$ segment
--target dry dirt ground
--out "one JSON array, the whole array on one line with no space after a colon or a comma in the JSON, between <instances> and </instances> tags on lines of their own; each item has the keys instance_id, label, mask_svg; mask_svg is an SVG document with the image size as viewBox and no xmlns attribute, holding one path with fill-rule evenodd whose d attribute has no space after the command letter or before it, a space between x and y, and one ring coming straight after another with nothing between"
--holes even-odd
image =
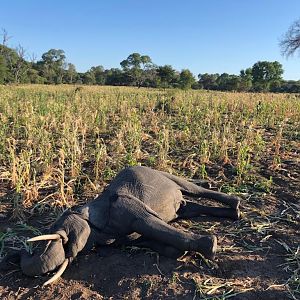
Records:
<instances>
[{"instance_id":1,"label":"dry dirt ground","mask_svg":"<svg viewBox=\"0 0 300 300\"><path fill-rule=\"evenodd\" d=\"M265 164L260 166L259 174L267 179L272 176L272 189L266 192L266 187L253 186L240 194L243 199L242 207L243 215L240 221L224 220L201 217L192 220L180 220L173 225L196 232L210 231L218 236L219 250L215 262L203 261L197 253L189 253L177 260L162 257L146 249L120 248L101 248L79 256L65 272L59 282L43 288L41 284L49 278L49 274L41 277L31 278L22 274L18 265L11 264L3 266L0 272L0 289L1 299L167 299L277 299L300 299L299 282L299 251L300 239L299 228L300 173L298 149L294 149L277 170L269 168L271 162L266 159ZM12 219L12 201L15 196L8 188L5 182L1 182L1 188L0 241L2 256L16 247L20 247L20 237L33 236L31 225L35 228L42 228L47 222L47 213L41 217L33 216L28 219L25 226ZM230 178L230 168L214 168L208 169L211 179L221 175ZM4 239L5 235L11 234L11 238Z\"/></svg>"}]
</instances>

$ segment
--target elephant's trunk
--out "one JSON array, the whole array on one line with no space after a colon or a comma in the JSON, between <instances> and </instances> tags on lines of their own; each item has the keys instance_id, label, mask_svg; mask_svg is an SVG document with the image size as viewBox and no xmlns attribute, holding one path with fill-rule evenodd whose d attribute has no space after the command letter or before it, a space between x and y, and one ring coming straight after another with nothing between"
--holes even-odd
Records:
<instances>
[{"instance_id":1,"label":"elephant's trunk","mask_svg":"<svg viewBox=\"0 0 300 300\"><path fill-rule=\"evenodd\" d=\"M22 253L21 258L21 268L23 273L29 276L35 276L43 274L52 271L62 264L65 260L65 254L61 238L60 240L53 241L43 242L43 248L39 249L32 255L26 252Z\"/></svg>"}]
</instances>

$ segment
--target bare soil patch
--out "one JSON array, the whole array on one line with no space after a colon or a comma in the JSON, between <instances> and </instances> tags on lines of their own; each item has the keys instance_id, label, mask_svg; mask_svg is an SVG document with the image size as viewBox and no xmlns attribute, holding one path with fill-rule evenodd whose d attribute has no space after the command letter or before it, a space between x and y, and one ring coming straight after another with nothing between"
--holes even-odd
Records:
<instances>
[{"instance_id":1,"label":"bare soil patch","mask_svg":"<svg viewBox=\"0 0 300 300\"><path fill-rule=\"evenodd\" d=\"M300 179L299 154L296 149L281 165L279 169L270 169L268 158L260 167L258 173L266 178L272 177L273 183L271 192L263 192L259 186L241 195L244 199L242 206L243 215L241 220L235 222L206 217L189 220L180 220L173 225L190 230L214 232L218 237L219 249L215 262L205 262L195 253L188 253L178 261L163 257L146 249L120 248L100 248L85 254L80 255L66 271L57 283L47 287L42 287L42 283L49 277L45 276L34 278L27 277L22 274L17 264L3 265L0 271L0 289L1 299L148 299L277 299L299 299L299 276L297 285L297 277L292 277L299 264L299 256L296 252L300 244L299 225L299 193ZM54 213L45 211L42 216L32 215L23 227L12 218L13 200L15 195L3 181L0 185L1 208L0 217L0 231L4 234L17 232L18 240L13 236L0 244L2 255L20 247L20 239L32 235L32 228L44 229L54 217ZM228 176L230 172L224 167L215 168L208 169L210 175L215 178L221 171Z\"/></svg>"}]
</instances>

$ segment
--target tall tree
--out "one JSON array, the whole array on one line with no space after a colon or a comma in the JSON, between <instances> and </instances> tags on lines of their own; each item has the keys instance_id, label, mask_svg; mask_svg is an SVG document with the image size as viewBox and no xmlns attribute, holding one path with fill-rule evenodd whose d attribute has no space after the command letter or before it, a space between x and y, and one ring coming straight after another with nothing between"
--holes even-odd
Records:
<instances>
[{"instance_id":1,"label":"tall tree","mask_svg":"<svg viewBox=\"0 0 300 300\"><path fill-rule=\"evenodd\" d=\"M138 53L133 53L128 56L126 60L123 60L120 64L123 70L127 76L128 78L129 84L131 84L138 87L142 86L144 82L147 78L147 71L153 68L154 66L150 57L146 55L141 55Z\"/></svg>"},{"instance_id":2,"label":"tall tree","mask_svg":"<svg viewBox=\"0 0 300 300\"><path fill-rule=\"evenodd\" d=\"M118 68L110 68L112 69L105 70L106 81L105 84L108 85L121 86L126 85L126 79L124 73Z\"/></svg>"},{"instance_id":3,"label":"tall tree","mask_svg":"<svg viewBox=\"0 0 300 300\"><path fill-rule=\"evenodd\" d=\"M67 69L65 73L65 82L69 83L71 84L76 82L78 78L78 73L77 73L75 65L71 63L68 63L68 65Z\"/></svg>"},{"instance_id":4,"label":"tall tree","mask_svg":"<svg viewBox=\"0 0 300 300\"><path fill-rule=\"evenodd\" d=\"M180 88L185 89L189 89L195 83L195 79L194 76L191 71L187 69L183 69L180 73L179 78L179 84Z\"/></svg>"},{"instance_id":5,"label":"tall tree","mask_svg":"<svg viewBox=\"0 0 300 300\"><path fill-rule=\"evenodd\" d=\"M282 81L283 69L281 64L277 61L272 62L264 61L259 61L253 65L252 70L253 86L254 90L259 91L269 91L271 87L272 88L274 87L278 88L280 85Z\"/></svg>"},{"instance_id":6,"label":"tall tree","mask_svg":"<svg viewBox=\"0 0 300 300\"><path fill-rule=\"evenodd\" d=\"M240 77L239 77L235 75L231 75L226 73L222 73L217 79L216 82L218 86L218 89L224 91L236 91L240 89L240 84L241 80Z\"/></svg>"},{"instance_id":7,"label":"tall tree","mask_svg":"<svg viewBox=\"0 0 300 300\"><path fill-rule=\"evenodd\" d=\"M211 74L205 73L203 74L199 74L198 76L199 82L198 80L199 86L199 87L204 89L211 90L215 90L218 88L217 81L219 74Z\"/></svg>"},{"instance_id":8,"label":"tall tree","mask_svg":"<svg viewBox=\"0 0 300 300\"><path fill-rule=\"evenodd\" d=\"M29 83L40 84L44 84L45 82L45 78L39 75L39 71L34 68L34 66L30 68L29 68L26 74L27 78L27 82Z\"/></svg>"},{"instance_id":9,"label":"tall tree","mask_svg":"<svg viewBox=\"0 0 300 300\"><path fill-rule=\"evenodd\" d=\"M300 55L300 19L299 19L292 24L289 29L281 40L280 43L281 50L282 54L288 57L292 55L298 50Z\"/></svg>"},{"instance_id":10,"label":"tall tree","mask_svg":"<svg viewBox=\"0 0 300 300\"><path fill-rule=\"evenodd\" d=\"M94 73L89 70L89 71L86 72L82 74L82 79L81 77L83 84L92 85L96 84L96 81Z\"/></svg>"},{"instance_id":11,"label":"tall tree","mask_svg":"<svg viewBox=\"0 0 300 300\"><path fill-rule=\"evenodd\" d=\"M248 68L244 70L241 70L240 73L240 80L241 78L240 85L240 90L243 91L250 91L252 87L252 68Z\"/></svg>"},{"instance_id":12,"label":"tall tree","mask_svg":"<svg viewBox=\"0 0 300 300\"><path fill-rule=\"evenodd\" d=\"M14 77L14 82L17 83L24 82L28 82L27 73L30 67L30 65L26 60L26 50L19 44L15 51L17 54L17 56L14 64L12 69Z\"/></svg>"},{"instance_id":13,"label":"tall tree","mask_svg":"<svg viewBox=\"0 0 300 300\"><path fill-rule=\"evenodd\" d=\"M50 49L50 50L43 54L42 56L42 60L37 63L40 67L43 75L46 79L48 84L49 83L54 83L58 84L63 82L62 81L66 64L66 57L64 51L60 49Z\"/></svg>"},{"instance_id":14,"label":"tall tree","mask_svg":"<svg viewBox=\"0 0 300 300\"><path fill-rule=\"evenodd\" d=\"M18 70L17 64L18 65L20 59L16 51L4 45L0 45L0 55L4 58L5 64L7 68L6 79L6 81L11 82L17 82L16 77L18 80L18 76L16 76L16 70Z\"/></svg>"},{"instance_id":15,"label":"tall tree","mask_svg":"<svg viewBox=\"0 0 300 300\"><path fill-rule=\"evenodd\" d=\"M0 84L3 84L5 81L7 70L5 60L3 56L1 54L0 56Z\"/></svg>"},{"instance_id":16,"label":"tall tree","mask_svg":"<svg viewBox=\"0 0 300 300\"><path fill-rule=\"evenodd\" d=\"M92 67L90 70L90 72L94 74L95 79L95 83L98 85L104 85L105 83L106 78L105 74L105 70L104 70L103 66L99 65L100 66Z\"/></svg>"},{"instance_id":17,"label":"tall tree","mask_svg":"<svg viewBox=\"0 0 300 300\"><path fill-rule=\"evenodd\" d=\"M177 71L173 69L171 65L165 65L163 66L159 66L157 70L157 75L159 79L160 83L159 82L160 86L164 88L171 87L178 81L179 77L178 73Z\"/></svg>"},{"instance_id":18,"label":"tall tree","mask_svg":"<svg viewBox=\"0 0 300 300\"><path fill-rule=\"evenodd\" d=\"M0 54L2 62L2 73L4 72L3 69L5 69L5 75L4 80L2 77L2 81L8 82L21 83L28 83L31 81L28 77L28 71L32 68L32 64L26 60L27 56L26 51L20 44L14 49L7 47L7 43L10 38L5 30L3 30L2 37L2 44L0 44Z\"/></svg>"}]
</instances>

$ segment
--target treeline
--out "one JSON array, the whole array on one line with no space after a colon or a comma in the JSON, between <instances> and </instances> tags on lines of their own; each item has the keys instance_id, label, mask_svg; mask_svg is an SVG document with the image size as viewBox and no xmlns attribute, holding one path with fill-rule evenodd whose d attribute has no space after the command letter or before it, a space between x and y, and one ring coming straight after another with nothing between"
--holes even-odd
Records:
<instances>
[{"instance_id":1,"label":"treeline","mask_svg":"<svg viewBox=\"0 0 300 300\"><path fill-rule=\"evenodd\" d=\"M282 77L283 73L282 65L278 62L259 61L251 67L241 71L239 75L234 75L225 73L221 74L199 74L197 80L190 70L184 69L179 72L169 65L159 66L155 65L149 56L137 53L133 53L120 63L121 68L104 69L103 66L96 66L83 73L77 71L75 65L67 62L65 52L59 49L52 49L43 54L40 60L32 59L30 60L26 59L26 52L20 45L15 49L10 48L3 44L0 47L0 84L19 83L62 84L110 85L127 86L169 88L218 90L225 91L254 91L291 92L300 93L300 81L284 81Z\"/></svg>"}]
</instances>

